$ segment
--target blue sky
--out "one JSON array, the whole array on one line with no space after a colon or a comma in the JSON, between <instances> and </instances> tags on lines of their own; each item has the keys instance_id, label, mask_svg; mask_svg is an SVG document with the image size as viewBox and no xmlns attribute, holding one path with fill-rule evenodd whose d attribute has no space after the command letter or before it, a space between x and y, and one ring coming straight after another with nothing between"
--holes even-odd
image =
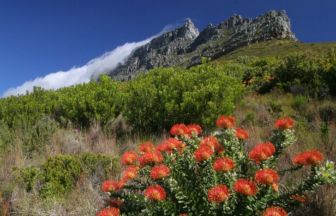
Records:
<instances>
[{"instance_id":1,"label":"blue sky","mask_svg":"<svg viewBox=\"0 0 336 216\"><path fill-rule=\"evenodd\" d=\"M100 0L0 0L0 96L10 88L19 86L27 81L61 71L65 72L75 67L79 68L86 65L89 61L128 42L139 42L157 34L167 25L183 24L186 18L190 18L201 31L210 22L215 25L223 21L235 13L247 17L254 18L272 9L279 10L286 10L292 24L292 30L301 41L308 42L319 42L336 41L336 29L334 23L336 19L336 0L330 0L201 0L126 0L120 1ZM141 44L132 44L128 48L136 47ZM74 79L72 75L68 79ZM78 75L82 72L78 70Z\"/></svg>"}]
</instances>

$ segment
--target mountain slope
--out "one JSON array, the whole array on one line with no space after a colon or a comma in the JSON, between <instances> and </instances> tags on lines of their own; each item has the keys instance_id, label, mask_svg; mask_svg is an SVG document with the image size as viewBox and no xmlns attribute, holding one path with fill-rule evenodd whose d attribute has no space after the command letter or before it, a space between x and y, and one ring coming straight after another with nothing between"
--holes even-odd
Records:
<instances>
[{"instance_id":1,"label":"mountain slope","mask_svg":"<svg viewBox=\"0 0 336 216\"><path fill-rule=\"evenodd\" d=\"M215 26L209 25L205 28L200 33L189 18L184 25L176 29L166 33L154 39L149 43L134 50L129 58L124 64L119 66L108 74L113 78L120 81L125 81L134 78L137 74L145 72L156 67L169 67L173 66L190 67L201 63L201 57L209 57L215 59L227 54L239 48L252 44L279 38L287 38L293 41L298 41L291 29L290 21L285 11L279 11L271 10L253 20L250 18L243 18L239 15L235 15Z\"/></svg>"}]
</instances>

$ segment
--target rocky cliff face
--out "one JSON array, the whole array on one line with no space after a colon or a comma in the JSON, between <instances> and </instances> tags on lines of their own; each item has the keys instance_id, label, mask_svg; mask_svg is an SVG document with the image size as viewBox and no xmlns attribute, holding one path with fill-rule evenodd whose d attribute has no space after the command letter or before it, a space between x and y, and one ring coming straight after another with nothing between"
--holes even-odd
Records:
<instances>
[{"instance_id":1,"label":"rocky cliff face","mask_svg":"<svg viewBox=\"0 0 336 216\"><path fill-rule=\"evenodd\" d=\"M260 16L253 20L250 18L243 18L239 15L235 15L215 26L209 25L199 33L198 29L194 25L189 18L184 25L176 29L166 33L154 39L147 44L134 50L124 65L120 65L108 74L114 79L121 81L126 81L132 79L137 75L145 72L156 67L169 67L173 66L188 67L201 63L201 57L209 57L215 59L232 51L240 47L249 45L253 43L281 38L288 38L292 40L298 40L291 31L290 21L285 11L279 11L272 10Z\"/></svg>"}]
</instances>

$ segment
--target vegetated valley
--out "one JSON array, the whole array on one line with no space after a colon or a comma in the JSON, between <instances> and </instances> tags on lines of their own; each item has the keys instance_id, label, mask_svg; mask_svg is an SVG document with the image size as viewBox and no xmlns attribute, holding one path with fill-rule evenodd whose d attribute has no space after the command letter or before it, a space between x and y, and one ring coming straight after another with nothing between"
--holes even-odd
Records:
<instances>
[{"instance_id":1,"label":"vegetated valley","mask_svg":"<svg viewBox=\"0 0 336 216\"><path fill-rule=\"evenodd\" d=\"M110 203L109 195L101 191L102 183L106 180L120 180L124 168L119 161L125 152L138 149L140 143L151 142L157 145L170 138L170 128L177 123L200 125L205 136L219 130L216 120L223 115L233 115L237 126L249 132L249 138L245 140L244 155L259 143L267 142L272 133L277 119L281 117L291 117L295 122L296 142L284 150L279 160L279 168L291 168L293 164L292 158L303 151L316 149L323 154L323 161L336 161L336 43L317 43L311 44L277 39L269 41L261 42L238 49L213 61L203 57L203 64L184 69L180 68L156 68L129 81L124 82L114 81L106 75L101 75L100 80L56 90L46 90L36 87L32 93L0 99L0 215L95 215ZM336 187L330 183L316 188L315 192L307 191L308 202L298 203L285 209L290 215L319 215L329 216L336 215ZM284 174L278 183L279 193L285 193L309 175L309 167Z\"/></svg>"}]
</instances>

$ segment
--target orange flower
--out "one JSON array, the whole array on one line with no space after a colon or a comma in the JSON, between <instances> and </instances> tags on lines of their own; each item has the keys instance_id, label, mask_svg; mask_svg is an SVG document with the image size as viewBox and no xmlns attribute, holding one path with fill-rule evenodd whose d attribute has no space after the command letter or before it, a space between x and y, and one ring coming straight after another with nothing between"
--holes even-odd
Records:
<instances>
[{"instance_id":1,"label":"orange flower","mask_svg":"<svg viewBox=\"0 0 336 216\"><path fill-rule=\"evenodd\" d=\"M263 216L287 216L287 213L282 208L277 206L276 207L274 206L269 207L271 208L267 208L263 214Z\"/></svg>"},{"instance_id":2,"label":"orange flower","mask_svg":"<svg viewBox=\"0 0 336 216\"><path fill-rule=\"evenodd\" d=\"M228 199L230 192L229 188L224 185L219 185L212 187L208 192L208 200L211 202L218 203L216 204L223 202Z\"/></svg>"},{"instance_id":3,"label":"orange flower","mask_svg":"<svg viewBox=\"0 0 336 216\"><path fill-rule=\"evenodd\" d=\"M206 136L208 137L203 137L200 143L200 146L205 145L210 146L208 147L213 147L217 153L223 152L225 151L224 147L220 145L216 137L210 136Z\"/></svg>"},{"instance_id":4,"label":"orange flower","mask_svg":"<svg viewBox=\"0 0 336 216\"><path fill-rule=\"evenodd\" d=\"M276 170L271 169L267 168L263 170L258 170L255 175L255 179L259 184L266 185L270 185L275 183L279 181L279 175Z\"/></svg>"},{"instance_id":5,"label":"orange flower","mask_svg":"<svg viewBox=\"0 0 336 216\"><path fill-rule=\"evenodd\" d=\"M173 150L176 148L180 148L182 145L184 148L185 144L178 140L174 138L171 138L163 142L159 148L159 150L164 151L168 153L173 153Z\"/></svg>"},{"instance_id":6,"label":"orange flower","mask_svg":"<svg viewBox=\"0 0 336 216\"><path fill-rule=\"evenodd\" d=\"M170 133L172 134L170 135L177 136L189 135L189 130L186 125L182 124L175 124L171 129Z\"/></svg>"},{"instance_id":7,"label":"orange flower","mask_svg":"<svg viewBox=\"0 0 336 216\"><path fill-rule=\"evenodd\" d=\"M138 154L134 151L128 151L122 156L121 163L122 161L122 165L129 165L133 164L138 156Z\"/></svg>"},{"instance_id":8,"label":"orange flower","mask_svg":"<svg viewBox=\"0 0 336 216\"><path fill-rule=\"evenodd\" d=\"M112 199L109 203L110 206L113 207L118 208L122 205L122 201L119 199Z\"/></svg>"},{"instance_id":9,"label":"orange flower","mask_svg":"<svg viewBox=\"0 0 336 216\"><path fill-rule=\"evenodd\" d=\"M240 128L236 128L235 131L236 129L236 135L234 136L241 140L247 139L249 137L249 133L247 131Z\"/></svg>"},{"instance_id":10,"label":"orange flower","mask_svg":"<svg viewBox=\"0 0 336 216\"><path fill-rule=\"evenodd\" d=\"M153 143L149 142L147 142L140 144L139 151L140 152L148 152L152 151L152 150L154 147Z\"/></svg>"},{"instance_id":11,"label":"orange flower","mask_svg":"<svg viewBox=\"0 0 336 216\"><path fill-rule=\"evenodd\" d=\"M293 128L295 124L294 120L289 117L285 117L287 118L279 118L276 122L275 128L276 127L278 129L284 130L289 129L293 129Z\"/></svg>"},{"instance_id":12,"label":"orange flower","mask_svg":"<svg viewBox=\"0 0 336 216\"><path fill-rule=\"evenodd\" d=\"M105 209L96 214L96 216L119 216L120 212L120 210L118 208L112 207L111 208Z\"/></svg>"},{"instance_id":13,"label":"orange flower","mask_svg":"<svg viewBox=\"0 0 336 216\"><path fill-rule=\"evenodd\" d=\"M113 180L109 180L111 181L105 181L102 186L102 188L101 188L103 192L111 192L115 191L119 189L119 186L117 182Z\"/></svg>"},{"instance_id":14,"label":"orange flower","mask_svg":"<svg viewBox=\"0 0 336 216\"><path fill-rule=\"evenodd\" d=\"M199 162L206 160L211 157L214 152L213 152L212 148L208 147L210 146L205 145L201 145L199 149L195 150L194 155L196 161Z\"/></svg>"},{"instance_id":15,"label":"orange flower","mask_svg":"<svg viewBox=\"0 0 336 216\"><path fill-rule=\"evenodd\" d=\"M234 189L235 191L244 195L250 196L254 196L258 191L257 184L250 179L246 178L240 178L242 179L238 179L236 183L234 185Z\"/></svg>"},{"instance_id":16,"label":"orange flower","mask_svg":"<svg viewBox=\"0 0 336 216\"><path fill-rule=\"evenodd\" d=\"M217 126L224 128L224 129L234 127L235 125L235 121L234 117L230 116L226 116L224 115L220 117L219 117L217 121Z\"/></svg>"},{"instance_id":17,"label":"orange flower","mask_svg":"<svg viewBox=\"0 0 336 216\"><path fill-rule=\"evenodd\" d=\"M153 179L160 179L165 177L169 175L170 173L170 169L165 165L161 164L159 165L155 165L152 169L150 173L150 177Z\"/></svg>"},{"instance_id":18,"label":"orange flower","mask_svg":"<svg viewBox=\"0 0 336 216\"><path fill-rule=\"evenodd\" d=\"M163 157L160 151L154 150L156 151L147 152L139 157L138 156L138 161L141 167L143 167L147 165L147 164L154 163L159 163L163 161Z\"/></svg>"},{"instance_id":19,"label":"orange flower","mask_svg":"<svg viewBox=\"0 0 336 216\"><path fill-rule=\"evenodd\" d=\"M309 201L309 198L300 196L301 195L292 195L290 196L293 200L294 199L302 203L305 203Z\"/></svg>"},{"instance_id":20,"label":"orange flower","mask_svg":"<svg viewBox=\"0 0 336 216\"><path fill-rule=\"evenodd\" d=\"M249 159L254 161L258 164L262 161L267 159L272 156L272 155L275 151L275 148L273 144L269 142L265 142L267 143L260 143L249 152Z\"/></svg>"},{"instance_id":21,"label":"orange flower","mask_svg":"<svg viewBox=\"0 0 336 216\"><path fill-rule=\"evenodd\" d=\"M272 184L272 189L276 192L278 192L278 185L274 184Z\"/></svg>"},{"instance_id":22,"label":"orange flower","mask_svg":"<svg viewBox=\"0 0 336 216\"><path fill-rule=\"evenodd\" d=\"M202 132L202 130L200 126L195 124L190 124L189 126L188 124L188 129L190 134L193 133L194 133L198 135L200 135Z\"/></svg>"},{"instance_id":23,"label":"orange flower","mask_svg":"<svg viewBox=\"0 0 336 216\"><path fill-rule=\"evenodd\" d=\"M137 175L137 171L135 167L136 166L134 166L127 168L123 173L123 179L128 180L134 179Z\"/></svg>"},{"instance_id":24,"label":"orange flower","mask_svg":"<svg viewBox=\"0 0 336 216\"><path fill-rule=\"evenodd\" d=\"M222 171L227 171L231 170L235 168L235 164L233 160L232 159L228 157L223 157L225 158L220 158L216 159L214 163L213 164L213 168L215 171L224 172Z\"/></svg>"},{"instance_id":25,"label":"orange flower","mask_svg":"<svg viewBox=\"0 0 336 216\"><path fill-rule=\"evenodd\" d=\"M158 185L151 185L153 186L149 186L146 190L144 194L144 196L152 200L152 201L159 200L164 200L166 198L166 194L165 189Z\"/></svg>"},{"instance_id":26,"label":"orange flower","mask_svg":"<svg viewBox=\"0 0 336 216\"><path fill-rule=\"evenodd\" d=\"M306 151L300 154L295 156L293 160L294 163L299 164L305 166L314 166L318 164L323 160L323 156L322 153L317 150L313 150L309 151Z\"/></svg>"}]
</instances>

